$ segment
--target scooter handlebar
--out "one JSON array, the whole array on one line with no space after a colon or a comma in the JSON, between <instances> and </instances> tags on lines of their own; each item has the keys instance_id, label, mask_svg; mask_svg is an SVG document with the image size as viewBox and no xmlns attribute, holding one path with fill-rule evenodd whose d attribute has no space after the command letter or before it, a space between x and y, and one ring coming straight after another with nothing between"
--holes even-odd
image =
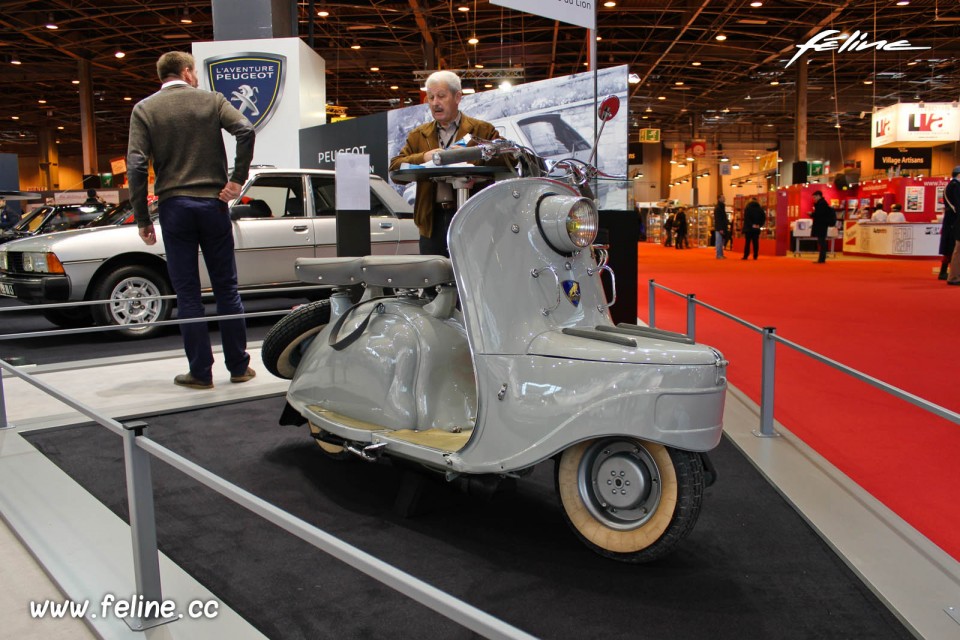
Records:
<instances>
[{"instance_id":1,"label":"scooter handlebar","mask_svg":"<svg viewBox=\"0 0 960 640\"><path fill-rule=\"evenodd\" d=\"M433 161L437 166L441 166L465 162L474 163L483 160L483 149L479 146L472 146L468 147L458 147L437 151L433 156Z\"/></svg>"}]
</instances>

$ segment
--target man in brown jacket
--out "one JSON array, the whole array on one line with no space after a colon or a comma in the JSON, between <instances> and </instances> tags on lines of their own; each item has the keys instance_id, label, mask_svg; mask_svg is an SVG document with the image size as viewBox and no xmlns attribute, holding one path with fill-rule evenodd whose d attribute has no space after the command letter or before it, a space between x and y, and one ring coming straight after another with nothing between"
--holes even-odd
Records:
<instances>
[{"instance_id":1,"label":"man in brown jacket","mask_svg":"<svg viewBox=\"0 0 960 640\"><path fill-rule=\"evenodd\" d=\"M428 77L425 84L428 104L434 121L421 125L409 133L404 146L398 155L390 161L390 172L399 169L403 163L423 164L434 160L434 153L447 148L467 134L482 139L492 139L500 137L494 126L487 122L467 116L459 111L459 104L463 96L459 77L451 71L438 71ZM447 245L447 230L456 209L456 195L450 183L436 183L430 180L417 180L414 220L420 232L420 254L425 255L449 255Z\"/></svg>"}]
</instances>

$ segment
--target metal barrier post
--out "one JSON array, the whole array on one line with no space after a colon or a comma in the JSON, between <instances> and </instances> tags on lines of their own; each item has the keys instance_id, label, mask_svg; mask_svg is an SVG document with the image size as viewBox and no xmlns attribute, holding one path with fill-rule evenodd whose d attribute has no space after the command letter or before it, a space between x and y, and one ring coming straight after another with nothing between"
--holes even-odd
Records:
<instances>
[{"instance_id":1,"label":"metal barrier post","mask_svg":"<svg viewBox=\"0 0 960 640\"><path fill-rule=\"evenodd\" d=\"M695 294L687 294L687 326L686 333L689 338L695 340L696 322L696 313Z\"/></svg>"},{"instance_id":2,"label":"metal barrier post","mask_svg":"<svg viewBox=\"0 0 960 640\"><path fill-rule=\"evenodd\" d=\"M131 530L136 593L145 605L161 604L162 598L150 458L148 453L137 446L136 439L148 425L140 420L123 425L125 429L123 436L125 467ZM161 618L146 608L147 615L132 615L123 619L133 631L140 631L171 621L175 618ZM145 611L134 611L133 614L141 614Z\"/></svg>"},{"instance_id":3,"label":"metal barrier post","mask_svg":"<svg viewBox=\"0 0 960 640\"><path fill-rule=\"evenodd\" d=\"M655 329L655 284L653 278L648 281L648 326Z\"/></svg>"},{"instance_id":4,"label":"metal barrier post","mask_svg":"<svg viewBox=\"0 0 960 640\"><path fill-rule=\"evenodd\" d=\"M776 345L775 334L775 327L763 327L762 332L762 360L761 383L760 420L760 431L754 430L753 434L758 437L776 437L780 435L773 429L774 413L775 366Z\"/></svg>"},{"instance_id":5,"label":"metal barrier post","mask_svg":"<svg viewBox=\"0 0 960 640\"><path fill-rule=\"evenodd\" d=\"M3 383L2 368L0 368L0 430L11 428L14 426L8 423L5 405L4 390Z\"/></svg>"}]
</instances>

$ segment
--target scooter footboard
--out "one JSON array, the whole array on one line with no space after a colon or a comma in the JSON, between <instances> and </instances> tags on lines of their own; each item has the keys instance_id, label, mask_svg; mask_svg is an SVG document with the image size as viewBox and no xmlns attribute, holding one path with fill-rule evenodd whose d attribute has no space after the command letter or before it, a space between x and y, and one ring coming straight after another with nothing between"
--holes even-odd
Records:
<instances>
[{"instance_id":1,"label":"scooter footboard","mask_svg":"<svg viewBox=\"0 0 960 640\"><path fill-rule=\"evenodd\" d=\"M492 389L480 384L476 433L468 446L453 458L453 467L477 472L522 469L552 456L579 441L607 436L627 436L690 451L708 451L717 445L721 436L726 383L723 371L714 365L676 365L597 362L537 356L480 356L476 358L479 380L502 381Z\"/></svg>"}]
</instances>

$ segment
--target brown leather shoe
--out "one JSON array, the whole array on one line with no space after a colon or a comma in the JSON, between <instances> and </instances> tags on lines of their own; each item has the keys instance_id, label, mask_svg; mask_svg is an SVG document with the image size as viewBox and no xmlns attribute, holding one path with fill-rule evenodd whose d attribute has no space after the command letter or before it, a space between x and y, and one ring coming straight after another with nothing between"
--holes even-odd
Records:
<instances>
[{"instance_id":1,"label":"brown leather shoe","mask_svg":"<svg viewBox=\"0 0 960 640\"><path fill-rule=\"evenodd\" d=\"M189 373L178 375L174 378L174 384L180 386L196 389L211 389L215 387L212 381L203 381L196 378Z\"/></svg>"},{"instance_id":2,"label":"brown leather shoe","mask_svg":"<svg viewBox=\"0 0 960 640\"><path fill-rule=\"evenodd\" d=\"M252 368L248 367L244 373L240 375L230 377L230 383L242 383L250 380L256 376L256 372Z\"/></svg>"}]
</instances>

